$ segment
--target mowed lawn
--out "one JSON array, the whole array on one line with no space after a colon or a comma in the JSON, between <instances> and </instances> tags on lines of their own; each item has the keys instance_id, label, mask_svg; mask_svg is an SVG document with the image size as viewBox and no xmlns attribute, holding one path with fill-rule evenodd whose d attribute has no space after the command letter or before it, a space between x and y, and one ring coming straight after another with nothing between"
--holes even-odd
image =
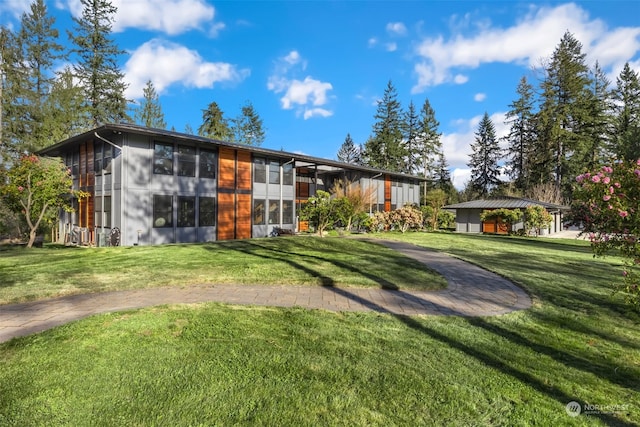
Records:
<instances>
[{"instance_id":1,"label":"mowed lawn","mask_svg":"<svg viewBox=\"0 0 640 427\"><path fill-rule=\"evenodd\" d=\"M376 313L338 313L301 309L241 307L218 304L166 306L99 315L36 335L0 344L0 425L497 425L638 425L640 421L640 315L625 306L620 296L611 294L610 282L619 279L619 258L594 259L583 241L421 233L381 234L450 253L511 278L534 297L534 307L528 310L490 318L410 317ZM65 261L79 278L86 273L81 264L102 265L100 258L111 259L110 281L135 282L127 273L129 267L149 278L164 261L170 264L156 275L168 275L160 285L182 285L180 274L203 269L195 254L209 250L212 266L215 258L228 259L239 283L275 283L274 270L307 278L305 283L370 286L405 287L391 276L404 276L407 266L377 245L345 239L279 239L261 241L133 249L11 251L0 253L2 280L8 271L12 279L1 289L23 287L12 265L22 263L47 278L46 268L59 275L57 252L81 254ZM570 417L565 409L571 400L587 405L593 413ZM4 296L5 301L42 295L34 282L23 295ZM247 269L234 259L248 255L257 262ZM270 272L241 279L254 269ZM345 245L358 245L356 252L344 253ZM373 256L370 271L361 262ZM182 265L178 260L193 259L194 265ZM75 286L54 292L76 292ZM116 266L115 258L127 268Z\"/></svg>"}]
</instances>

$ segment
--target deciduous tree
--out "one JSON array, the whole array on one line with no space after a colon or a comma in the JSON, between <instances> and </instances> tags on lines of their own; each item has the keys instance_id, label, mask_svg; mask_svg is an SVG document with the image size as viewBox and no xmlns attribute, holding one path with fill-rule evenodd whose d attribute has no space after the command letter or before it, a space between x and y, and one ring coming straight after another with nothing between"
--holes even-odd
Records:
<instances>
[{"instance_id":1,"label":"deciduous tree","mask_svg":"<svg viewBox=\"0 0 640 427\"><path fill-rule=\"evenodd\" d=\"M55 216L59 207L70 209L68 203L72 190L73 183L69 170L60 159L48 158L43 158L33 155L28 155L20 158L7 173L6 184L2 189L3 194L9 202L14 211L21 212L24 216L29 228L29 239L27 247L32 247L36 237L37 232L43 221L50 217Z\"/></svg>"}]
</instances>

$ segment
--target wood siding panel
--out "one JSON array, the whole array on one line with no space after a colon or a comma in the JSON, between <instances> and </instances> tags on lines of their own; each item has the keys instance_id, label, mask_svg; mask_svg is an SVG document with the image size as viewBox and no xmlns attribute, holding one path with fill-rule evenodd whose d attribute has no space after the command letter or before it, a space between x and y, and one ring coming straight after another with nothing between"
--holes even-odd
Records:
<instances>
[{"instance_id":1,"label":"wood siding panel","mask_svg":"<svg viewBox=\"0 0 640 427\"><path fill-rule=\"evenodd\" d=\"M217 239L220 240L230 240L235 238L235 195L231 193L218 193L218 206Z\"/></svg>"},{"instance_id":2,"label":"wood siding panel","mask_svg":"<svg viewBox=\"0 0 640 427\"><path fill-rule=\"evenodd\" d=\"M298 182L296 183L297 187L296 192L298 198L302 199L310 197L309 196L309 194L310 186L308 182Z\"/></svg>"},{"instance_id":3,"label":"wood siding panel","mask_svg":"<svg viewBox=\"0 0 640 427\"><path fill-rule=\"evenodd\" d=\"M230 149L224 148L220 148L219 153L219 175L218 184L220 188L234 189L236 183L235 176L236 178L235 169L235 151Z\"/></svg>"},{"instance_id":4,"label":"wood siding panel","mask_svg":"<svg viewBox=\"0 0 640 427\"><path fill-rule=\"evenodd\" d=\"M391 178L389 175L385 175L384 188L384 211L387 212L391 211L391 204L392 198L391 194L392 184Z\"/></svg>"},{"instance_id":5,"label":"wood siding panel","mask_svg":"<svg viewBox=\"0 0 640 427\"><path fill-rule=\"evenodd\" d=\"M250 152L238 151L237 154L237 188L243 190L252 190L252 160Z\"/></svg>"},{"instance_id":6,"label":"wood siding panel","mask_svg":"<svg viewBox=\"0 0 640 427\"><path fill-rule=\"evenodd\" d=\"M251 194L237 194L236 225L236 234L235 238L240 239L247 239L252 237L251 227L252 221L252 202Z\"/></svg>"}]
</instances>

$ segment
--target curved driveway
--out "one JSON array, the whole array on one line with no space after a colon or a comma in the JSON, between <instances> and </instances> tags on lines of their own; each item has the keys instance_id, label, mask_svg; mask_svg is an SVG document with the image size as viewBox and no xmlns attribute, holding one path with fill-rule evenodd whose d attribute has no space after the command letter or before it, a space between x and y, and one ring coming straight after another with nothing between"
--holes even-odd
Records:
<instances>
[{"instance_id":1,"label":"curved driveway","mask_svg":"<svg viewBox=\"0 0 640 427\"><path fill-rule=\"evenodd\" d=\"M155 305L206 302L220 302L234 304L248 304L264 306L299 307L337 311L372 311L402 315L439 315L484 316L498 315L531 307L531 300L525 292L505 278L473 265L439 252L432 251L406 243L376 239L374 242L384 245L419 261L443 275L448 283L448 288L437 291L388 290L376 288L343 288L316 286L244 285L198 285L182 287L158 288L75 295L26 303L0 306L0 343L12 338L38 332L98 313L134 309Z\"/></svg>"}]
</instances>

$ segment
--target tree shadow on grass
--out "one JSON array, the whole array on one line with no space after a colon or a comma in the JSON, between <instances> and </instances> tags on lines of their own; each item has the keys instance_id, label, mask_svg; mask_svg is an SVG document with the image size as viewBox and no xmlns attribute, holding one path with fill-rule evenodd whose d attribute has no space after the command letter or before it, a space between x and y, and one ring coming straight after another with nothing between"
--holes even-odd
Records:
<instances>
[{"instance_id":1,"label":"tree shadow on grass","mask_svg":"<svg viewBox=\"0 0 640 427\"><path fill-rule=\"evenodd\" d=\"M367 300L344 289L331 288L333 291L350 298L366 306L374 311L388 314L396 318L409 327L445 345L455 349L502 373L510 376L522 383L531 387L539 392L548 396L560 403L561 407L572 401L580 401L574 396L569 395L559 388L545 382L528 373L509 364L493 354L473 347L447 336L409 316L394 313L375 303ZM620 419L606 413L592 414L610 426L634 426L635 424ZM532 345L529 341L514 334L507 334L505 338L510 340L517 338L514 343L518 345L527 346L534 351L542 347L538 345ZM488 328L482 319L471 319L469 323L477 327L482 327L492 334L499 334L501 328ZM587 366L587 362L577 358L567 356L567 359L558 360L559 363L566 364L567 360L579 365L571 367L581 370ZM629 380L624 383L623 387L628 387ZM581 401L581 406L588 402Z\"/></svg>"}]
</instances>

